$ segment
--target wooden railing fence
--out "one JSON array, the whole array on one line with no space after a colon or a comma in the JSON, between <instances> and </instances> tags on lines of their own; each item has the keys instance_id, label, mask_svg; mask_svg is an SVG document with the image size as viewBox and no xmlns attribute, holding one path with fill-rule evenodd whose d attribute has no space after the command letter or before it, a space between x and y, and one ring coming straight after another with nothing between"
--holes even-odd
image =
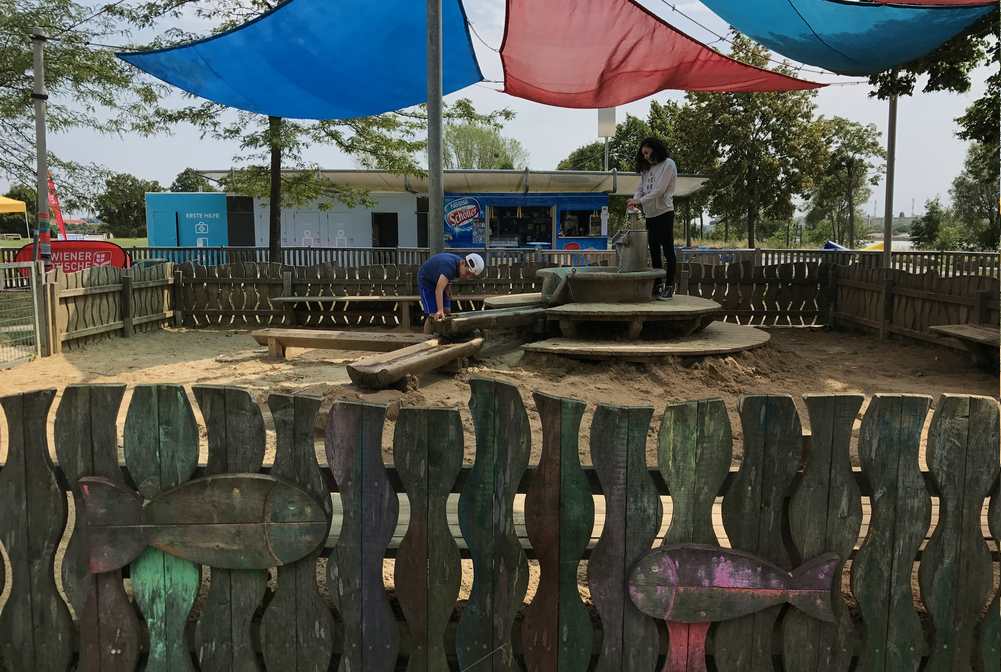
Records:
<instances>
[{"instance_id":1,"label":"wooden railing fence","mask_svg":"<svg viewBox=\"0 0 1001 672\"><path fill-rule=\"evenodd\" d=\"M943 277L933 270L918 274L895 270L887 273L880 269L861 266L837 266L832 269L832 285L834 289L834 305L833 318L835 326L854 326L943 345L954 345L951 340L933 334L928 327L940 325L976 323L998 325L1001 321L999 310L999 278L982 275L963 275Z\"/></svg>"},{"instance_id":2,"label":"wooden railing fence","mask_svg":"<svg viewBox=\"0 0 1001 672\"><path fill-rule=\"evenodd\" d=\"M135 333L157 328L173 319L173 269L170 263L124 269L110 267L96 267L68 274L56 269L48 273L46 279L46 305L52 352L60 352L63 348L83 344L96 337L118 336L129 337Z\"/></svg>"},{"instance_id":3,"label":"wooden railing fence","mask_svg":"<svg viewBox=\"0 0 1001 672\"><path fill-rule=\"evenodd\" d=\"M750 396L739 403L743 442L732 442L731 420L721 400L670 402L659 418L658 438L648 451L654 408L597 406L587 448L578 444L585 404L539 393L533 397L543 434L533 437L519 390L500 381L473 379L470 404L476 448L465 446L459 409L403 408L396 419L391 460L382 456L386 407L356 402L335 402L325 425L325 465L317 462L313 431L320 399L271 394L267 414L245 390L212 386L194 387L208 449L184 388L172 384L134 387L120 438L115 424L127 389L122 385L70 386L63 392L54 416L54 465L46 437L54 389L3 397L6 461L0 475L0 541L10 576L0 608L0 667L8 671L129 670L468 670L653 671L664 657L664 624L637 611L626 592L630 568L655 545L692 543L737 548L790 570L828 551L842 559L831 624L779 606L714 625L708 655L719 672L795 671L956 669L997 670L1001 652L998 576L1001 529L998 402L990 398L947 395L938 400L924 446L922 436L931 398L917 395L877 395L868 402L856 446L852 428L866 399L858 395L805 397L812 434L805 438L796 405L789 396ZM83 476L101 476L151 497L193 479L226 473L265 473L294 483L330 505L332 523L327 548L273 571L211 569L150 549L125 570L92 575L87 570L88 545L77 484ZM532 598L526 601L529 553L541 571ZM472 561L472 587L460 601L463 554ZM232 530L218 528L220 548L233 544ZM181 516L176 545L188 539ZM68 528L68 493L77 524ZM533 445L542 457L529 463Z\"/></svg>"}]
</instances>

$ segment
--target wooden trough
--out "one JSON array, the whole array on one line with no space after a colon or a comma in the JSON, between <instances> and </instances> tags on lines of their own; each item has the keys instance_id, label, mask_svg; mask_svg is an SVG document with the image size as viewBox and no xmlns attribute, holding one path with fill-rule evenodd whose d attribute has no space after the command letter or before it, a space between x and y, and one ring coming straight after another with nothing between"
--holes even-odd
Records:
<instances>
[{"instance_id":1,"label":"wooden trough","mask_svg":"<svg viewBox=\"0 0 1001 672\"><path fill-rule=\"evenodd\" d=\"M461 343L443 343L436 338L391 352L367 357L347 366L348 375L354 384L367 388L384 389L393 386L409 375L419 375L474 354L479 351L483 344L483 338L477 338Z\"/></svg>"}]
</instances>

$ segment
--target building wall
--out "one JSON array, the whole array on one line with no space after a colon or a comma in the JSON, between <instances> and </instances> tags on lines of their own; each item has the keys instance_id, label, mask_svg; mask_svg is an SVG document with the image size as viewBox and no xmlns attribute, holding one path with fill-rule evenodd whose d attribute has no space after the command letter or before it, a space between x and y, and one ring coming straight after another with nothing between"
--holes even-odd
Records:
<instances>
[{"instance_id":1,"label":"building wall","mask_svg":"<svg viewBox=\"0 0 1001 672\"><path fill-rule=\"evenodd\" d=\"M164 193L146 193L146 215L148 244L155 247L203 247L224 246L228 244L227 196L223 193Z\"/></svg>"},{"instance_id":2,"label":"building wall","mask_svg":"<svg viewBox=\"0 0 1001 672\"><path fill-rule=\"evenodd\" d=\"M372 193L369 197L376 202L374 207L361 207L349 208L340 203L331 203L329 209L321 209L318 201L295 208L282 208L282 245L290 247L372 247L372 213L397 213L399 247L417 247L417 195L409 193ZM270 208L268 199L254 199L256 245L264 247L269 244L268 227Z\"/></svg>"}]
</instances>

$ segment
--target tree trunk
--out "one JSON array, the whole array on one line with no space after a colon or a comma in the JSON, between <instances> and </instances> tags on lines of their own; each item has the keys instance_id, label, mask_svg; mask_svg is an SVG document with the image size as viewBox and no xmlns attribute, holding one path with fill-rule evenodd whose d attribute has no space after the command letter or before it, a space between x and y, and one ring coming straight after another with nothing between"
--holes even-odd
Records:
<instances>
[{"instance_id":1,"label":"tree trunk","mask_svg":"<svg viewBox=\"0 0 1001 672\"><path fill-rule=\"evenodd\" d=\"M282 263L281 216L281 173L282 159L281 136L282 118L269 115L269 133L271 158L270 167L270 201L269 224L269 260L273 263Z\"/></svg>"},{"instance_id":2,"label":"tree trunk","mask_svg":"<svg viewBox=\"0 0 1001 672\"><path fill-rule=\"evenodd\" d=\"M700 235L699 233L700 241L704 242L705 238L704 223L704 208L700 208L699 212L700 226Z\"/></svg>"},{"instance_id":3,"label":"tree trunk","mask_svg":"<svg viewBox=\"0 0 1001 672\"><path fill-rule=\"evenodd\" d=\"M848 191L848 247L854 249L856 242L855 216L854 203L854 194L851 184L849 184ZM851 175L848 176L851 180Z\"/></svg>"},{"instance_id":4,"label":"tree trunk","mask_svg":"<svg viewBox=\"0 0 1001 672\"><path fill-rule=\"evenodd\" d=\"M748 245L748 249L755 249L756 240L755 239L756 219L757 213L754 207L748 209L747 216L747 223Z\"/></svg>"}]
</instances>

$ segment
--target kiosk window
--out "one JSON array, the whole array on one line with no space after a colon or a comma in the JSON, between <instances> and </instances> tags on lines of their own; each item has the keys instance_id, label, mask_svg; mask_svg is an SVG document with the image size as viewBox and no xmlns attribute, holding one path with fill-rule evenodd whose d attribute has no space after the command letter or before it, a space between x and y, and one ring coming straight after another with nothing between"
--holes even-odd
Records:
<instances>
[{"instance_id":1,"label":"kiosk window","mask_svg":"<svg viewBox=\"0 0 1001 672\"><path fill-rule=\"evenodd\" d=\"M545 206L524 206L520 207L492 206L490 210L489 222L490 230L490 245L497 247L525 247L530 243L551 243L553 221L552 208Z\"/></svg>"},{"instance_id":2,"label":"kiosk window","mask_svg":"<svg viewBox=\"0 0 1001 672\"><path fill-rule=\"evenodd\" d=\"M601 235L601 220L600 211L590 210L572 210L568 211L561 211L560 222L560 234L565 237L589 237Z\"/></svg>"}]
</instances>

